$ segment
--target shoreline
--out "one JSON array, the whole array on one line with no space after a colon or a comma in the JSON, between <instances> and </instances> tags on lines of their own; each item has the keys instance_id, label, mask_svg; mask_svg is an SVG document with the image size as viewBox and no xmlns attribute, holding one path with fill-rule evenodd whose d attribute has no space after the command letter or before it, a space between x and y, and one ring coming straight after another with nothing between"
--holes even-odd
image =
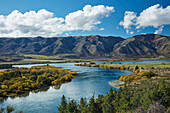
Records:
<instances>
[{"instance_id":1,"label":"shoreline","mask_svg":"<svg viewBox=\"0 0 170 113\"><path fill-rule=\"evenodd\" d=\"M72 63L87 62L128 62L128 61L132 62L132 61L136 63L139 61L144 61L153 60L157 61L158 60L170 60L170 59L140 59L132 60L128 59L130 60L125 59L127 60L115 59L24 59L20 61L11 61L7 62L9 61L0 62L0 65L6 64L11 65L9 64L13 65L17 65L32 64L36 64L51 63Z\"/></svg>"},{"instance_id":2,"label":"shoreline","mask_svg":"<svg viewBox=\"0 0 170 113\"><path fill-rule=\"evenodd\" d=\"M118 89L123 86L124 86L125 82L119 80L115 80L113 81L109 81L109 85L114 87Z\"/></svg>"},{"instance_id":3,"label":"shoreline","mask_svg":"<svg viewBox=\"0 0 170 113\"><path fill-rule=\"evenodd\" d=\"M170 63L168 62L164 63L166 62L158 63L132 63L116 64L96 64L92 62L93 63L85 64L87 63L81 64L75 64L75 66L81 66L96 67L100 67L106 69L110 69L108 70L112 69L125 70L131 71L135 74L125 75L127 76L123 75L121 76L122 78L117 80L111 81L108 82L110 86L112 86L118 89L123 86L124 86L125 82L124 81L126 80L122 79L123 78L128 78L129 82L128 84L130 85L131 84L136 84L137 82L149 79L152 77L152 78L156 78L154 76L158 75L163 76L169 75L170 73ZM139 74L139 75L136 74L140 73Z\"/></svg>"}]
</instances>

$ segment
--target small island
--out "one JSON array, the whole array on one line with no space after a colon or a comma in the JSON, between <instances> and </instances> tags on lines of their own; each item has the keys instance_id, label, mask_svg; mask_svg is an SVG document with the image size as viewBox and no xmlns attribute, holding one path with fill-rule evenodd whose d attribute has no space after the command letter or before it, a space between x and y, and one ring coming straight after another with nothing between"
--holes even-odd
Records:
<instances>
[{"instance_id":1,"label":"small island","mask_svg":"<svg viewBox=\"0 0 170 113\"><path fill-rule=\"evenodd\" d=\"M33 66L30 68L22 68L24 67L18 68L13 68L8 70L2 71L0 71L0 99L1 101L5 99L7 97L12 97L25 95L29 93L31 91L36 91L43 88L53 85L61 85L62 83L69 82L75 77L77 76L77 72L72 72L68 70L60 68L58 68L54 66L45 65L43 66Z\"/></svg>"}]
</instances>

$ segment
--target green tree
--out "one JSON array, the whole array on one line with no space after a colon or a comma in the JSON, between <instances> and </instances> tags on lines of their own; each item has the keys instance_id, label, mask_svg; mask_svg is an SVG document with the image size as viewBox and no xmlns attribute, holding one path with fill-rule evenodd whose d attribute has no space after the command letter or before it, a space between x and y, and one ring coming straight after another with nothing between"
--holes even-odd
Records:
<instances>
[{"instance_id":1,"label":"green tree","mask_svg":"<svg viewBox=\"0 0 170 113\"><path fill-rule=\"evenodd\" d=\"M69 101L69 103L67 105L64 113L77 113L78 112L77 107L77 103L73 100Z\"/></svg>"},{"instance_id":2,"label":"green tree","mask_svg":"<svg viewBox=\"0 0 170 113\"><path fill-rule=\"evenodd\" d=\"M61 104L58 108L59 113L66 113L63 111L65 111L67 104L67 102L65 96L63 95L61 99Z\"/></svg>"},{"instance_id":3,"label":"green tree","mask_svg":"<svg viewBox=\"0 0 170 113\"><path fill-rule=\"evenodd\" d=\"M98 113L102 113L102 106L101 106L103 102L103 96L102 95L98 95L98 99L97 97L96 102L98 109Z\"/></svg>"},{"instance_id":4,"label":"green tree","mask_svg":"<svg viewBox=\"0 0 170 113\"><path fill-rule=\"evenodd\" d=\"M109 94L112 99L114 99L114 95L112 87L111 89L110 87Z\"/></svg>"},{"instance_id":5,"label":"green tree","mask_svg":"<svg viewBox=\"0 0 170 113\"><path fill-rule=\"evenodd\" d=\"M135 70L139 69L139 67L137 66L135 66Z\"/></svg>"},{"instance_id":6,"label":"green tree","mask_svg":"<svg viewBox=\"0 0 170 113\"><path fill-rule=\"evenodd\" d=\"M94 95L93 95L89 102L88 109L88 113L98 113L98 111L97 104L95 102Z\"/></svg>"},{"instance_id":7,"label":"green tree","mask_svg":"<svg viewBox=\"0 0 170 113\"><path fill-rule=\"evenodd\" d=\"M110 93L106 95L105 97L103 98L103 103L102 103L102 111L103 113L114 113L114 106L113 106L113 92L111 94ZM110 90L111 91L111 90ZM112 91L113 91L113 90Z\"/></svg>"},{"instance_id":8,"label":"green tree","mask_svg":"<svg viewBox=\"0 0 170 113\"><path fill-rule=\"evenodd\" d=\"M78 110L82 113L87 113L87 102L86 98L81 98L80 100L80 104L77 106L79 106Z\"/></svg>"}]
</instances>

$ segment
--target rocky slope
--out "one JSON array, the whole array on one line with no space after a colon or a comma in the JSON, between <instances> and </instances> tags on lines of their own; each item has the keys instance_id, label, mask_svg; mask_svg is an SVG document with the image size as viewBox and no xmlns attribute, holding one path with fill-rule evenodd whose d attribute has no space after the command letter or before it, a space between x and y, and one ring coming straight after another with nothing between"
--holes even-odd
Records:
<instances>
[{"instance_id":1,"label":"rocky slope","mask_svg":"<svg viewBox=\"0 0 170 113\"><path fill-rule=\"evenodd\" d=\"M110 55L110 53L112 50L115 44L116 44L119 42L124 40L123 38L119 37L111 37L113 36L107 37L103 37L96 35L94 36L89 36L69 37L63 37L45 38L41 37L29 38L0 38L0 55L15 54L40 54L47 55L66 54L74 54L77 56L105 56Z\"/></svg>"},{"instance_id":2,"label":"rocky slope","mask_svg":"<svg viewBox=\"0 0 170 113\"><path fill-rule=\"evenodd\" d=\"M132 58L141 57L151 57L166 56L166 57L170 56L170 37L168 36L164 36L152 34L148 34L144 35L138 35L127 39L116 44L113 49L113 55L123 57L134 57Z\"/></svg>"},{"instance_id":3,"label":"rocky slope","mask_svg":"<svg viewBox=\"0 0 170 113\"><path fill-rule=\"evenodd\" d=\"M117 58L124 57L122 58L129 57L127 58L147 57L170 56L170 37L168 36L164 36L152 34L147 34L145 35L138 35L130 38L124 39L120 37L115 37L111 36L107 37L97 36L99 35L86 36L64 37L42 38L44 37L26 38L0 38L0 55L8 55L27 54L38 54L47 55L68 54L74 54L77 58L80 57L113 57Z\"/></svg>"}]
</instances>

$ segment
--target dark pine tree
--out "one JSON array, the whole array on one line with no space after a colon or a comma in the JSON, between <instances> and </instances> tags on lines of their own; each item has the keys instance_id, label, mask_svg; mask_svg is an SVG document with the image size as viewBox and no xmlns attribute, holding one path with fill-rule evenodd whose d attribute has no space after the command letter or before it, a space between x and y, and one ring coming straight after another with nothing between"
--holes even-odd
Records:
<instances>
[{"instance_id":1,"label":"dark pine tree","mask_svg":"<svg viewBox=\"0 0 170 113\"><path fill-rule=\"evenodd\" d=\"M78 113L77 107L77 103L73 100L69 101L69 103L67 105L64 113Z\"/></svg>"},{"instance_id":2,"label":"dark pine tree","mask_svg":"<svg viewBox=\"0 0 170 113\"><path fill-rule=\"evenodd\" d=\"M65 113L66 105L67 107L67 102L65 96L63 95L61 100L61 104L58 108L59 113Z\"/></svg>"},{"instance_id":3,"label":"dark pine tree","mask_svg":"<svg viewBox=\"0 0 170 113\"><path fill-rule=\"evenodd\" d=\"M98 113L98 111L97 104L95 102L94 95L93 95L89 102L88 109L88 113Z\"/></svg>"},{"instance_id":4,"label":"dark pine tree","mask_svg":"<svg viewBox=\"0 0 170 113\"><path fill-rule=\"evenodd\" d=\"M80 113L87 113L87 102L86 98L81 98L80 100L80 104L77 106L79 106L78 111L79 109Z\"/></svg>"}]
</instances>

